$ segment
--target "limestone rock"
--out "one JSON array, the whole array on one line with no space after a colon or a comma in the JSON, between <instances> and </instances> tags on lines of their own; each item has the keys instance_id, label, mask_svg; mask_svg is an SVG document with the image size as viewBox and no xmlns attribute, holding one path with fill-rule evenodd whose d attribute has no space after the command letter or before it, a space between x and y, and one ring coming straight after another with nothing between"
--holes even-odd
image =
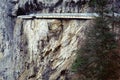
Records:
<instances>
[{"instance_id":1,"label":"limestone rock","mask_svg":"<svg viewBox=\"0 0 120 80\"><path fill-rule=\"evenodd\" d=\"M14 34L15 43L19 44L19 46L15 47L15 49L17 52L15 53L18 59L16 60L21 63L16 63L15 70L16 71L18 70L20 74L18 75L21 76L17 79L20 80L30 79L33 80L55 80L61 76L62 74L60 73L64 70L69 70L74 59L75 59L76 54L75 50L76 51L79 46L78 47L78 42L82 41L84 38L84 31L82 34L81 31L83 31L89 26L88 24L92 21L88 21L70 20L54 20L56 19L50 20L35 19L33 20L24 20L20 22L18 21L20 24L17 23L15 27ZM20 34L21 32L22 30L22 34ZM24 24L21 26L19 25ZM17 67L20 66L22 67Z\"/></svg>"},{"instance_id":2,"label":"limestone rock","mask_svg":"<svg viewBox=\"0 0 120 80\"><path fill-rule=\"evenodd\" d=\"M81 45L81 44L85 37L84 35L86 28L90 28L92 21L90 20L74 20L62 19L64 20L58 19L28 19L30 20L17 19L16 16L23 15L28 15L34 13L34 14L39 13L53 13L57 12L60 13L81 12L89 12L91 11L89 6L88 6L86 2L90 0L84 1L86 0L33 0L0 0L0 80L61 80L67 78L67 73L69 73L69 70L72 64L72 63L76 56L76 51ZM119 4L119 0L116 0L117 7L115 11L120 11L118 10ZM117 30L118 34L120 31L118 30ZM79 4L80 2L78 1L83 1Z\"/></svg>"}]
</instances>

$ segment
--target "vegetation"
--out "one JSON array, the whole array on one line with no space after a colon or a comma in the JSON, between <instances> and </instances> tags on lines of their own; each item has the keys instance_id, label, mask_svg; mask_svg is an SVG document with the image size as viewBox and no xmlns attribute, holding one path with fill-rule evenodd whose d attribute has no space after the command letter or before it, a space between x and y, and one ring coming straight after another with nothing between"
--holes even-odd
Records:
<instances>
[{"instance_id":1,"label":"vegetation","mask_svg":"<svg viewBox=\"0 0 120 80\"><path fill-rule=\"evenodd\" d=\"M116 33L111 29L116 27L115 26L112 20L111 20L105 17L104 14L107 10L106 9L107 0L92 0L90 4L90 5L94 5L96 8L96 12L99 13L100 17L97 18L96 17L94 26L87 31L86 32L86 38L80 49L78 49L77 53L77 57L72 67L72 71L77 72L84 75L84 78L79 77L81 78L78 80L117 80L119 76L117 73L117 70L119 70L119 63L118 65L119 59L117 58L119 58L117 50L116 50L118 46L116 38ZM113 24L111 26L113 27L111 28L109 25L111 21Z\"/></svg>"}]
</instances>

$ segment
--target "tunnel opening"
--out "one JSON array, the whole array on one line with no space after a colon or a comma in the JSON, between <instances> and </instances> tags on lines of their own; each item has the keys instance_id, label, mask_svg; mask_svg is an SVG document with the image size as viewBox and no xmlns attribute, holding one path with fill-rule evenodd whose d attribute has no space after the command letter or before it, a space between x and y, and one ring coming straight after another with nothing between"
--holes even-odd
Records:
<instances>
[{"instance_id":1,"label":"tunnel opening","mask_svg":"<svg viewBox=\"0 0 120 80\"><path fill-rule=\"evenodd\" d=\"M22 15L26 15L26 13L24 9L19 7L16 14L18 15L16 16Z\"/></svg>"}]
</instances>

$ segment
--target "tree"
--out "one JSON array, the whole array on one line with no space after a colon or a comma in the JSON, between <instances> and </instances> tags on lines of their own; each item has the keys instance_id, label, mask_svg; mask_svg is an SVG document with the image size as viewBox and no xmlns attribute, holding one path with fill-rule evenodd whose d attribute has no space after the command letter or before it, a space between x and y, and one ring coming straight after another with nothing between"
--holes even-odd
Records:
<instances>
[{"instance_id":1,"label":"tree","mask_svg":"<svg viewBox=\"0 0 120 80\"><path fill-rule=\"evenodd\" d=\"M87 31L86 32L86 38L80 49L78 49L77 53L77 57L72 67L73 71L82 73L85 77L85 79L80 78L80 80L112 80L117 80L119 77L118 73L117 75L117 70L119 70L119 64L118 66L119 59L118 52L116 50L118 46L117 43L116 37L116 33L112 31L109 25L109 19L103 14L105 13L107 9L105 8L107 3L107 0L92 0L90 4L91 4L95 5L96 9L96 11L99 15L101 17L97 17L94 22L95 23L94 26ZM112 24L111 26L113 26Z\"/></svg>"}]
</instances>

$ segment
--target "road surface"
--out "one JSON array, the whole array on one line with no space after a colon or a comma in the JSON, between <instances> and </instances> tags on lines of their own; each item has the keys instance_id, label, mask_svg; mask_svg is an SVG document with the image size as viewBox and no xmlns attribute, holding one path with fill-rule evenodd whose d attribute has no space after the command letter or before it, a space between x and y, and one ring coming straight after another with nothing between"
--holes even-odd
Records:
<instances>
[{"instance_id":1,"label":"road surface","mask_svg":"<svg viewBox=\"0 0 120 80\"><path fill-rule=\"evenodd\" d=\"M95 19L93 18L98 17L100 16L96 13L42 13L40 14L34 14L26 15L22 15L18 16L18 18L27 19L37 18L44 19L61 19L59 18L66 19ZM104 14L107 16L112 16L112 14ZM120 17L120 14L116 14L116 13L113 15L118 16Z\"/></svg>"}]
</instances>

